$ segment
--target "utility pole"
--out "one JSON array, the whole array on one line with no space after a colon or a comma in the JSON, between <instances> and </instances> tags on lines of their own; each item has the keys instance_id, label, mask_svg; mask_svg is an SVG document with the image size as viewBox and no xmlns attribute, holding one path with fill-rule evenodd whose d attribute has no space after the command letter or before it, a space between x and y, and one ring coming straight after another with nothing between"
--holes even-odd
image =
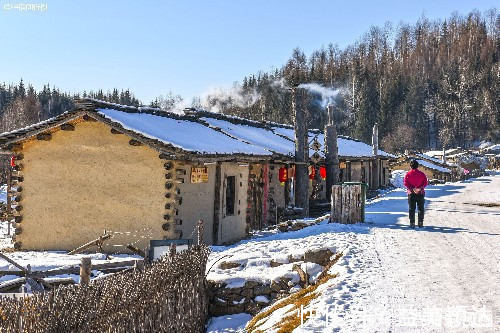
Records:
<instances>
[{"instance_id":1,"label":"utility pole","mask_svg":"<svg viewBox=\"0 0 500 333\"><path fill-rule=\"evenodd\" d=\"M326 196L329 201L331 198L332 186L340 182L339 177L339 161L338 154L337 135L336 128L334 122L334 109L333 105L328 105L327 112L328 110L328 122L326 126L324 131L325 135L325 140L324 144L325 150L326 179Z\"/></svg>"},{"instance_id":2,"label":"utility pole","mask_svg":"<svg viewBox=\"0 0 500 333\"><path fill-rule=\"evenodd\" d=\"M303 208L302 216L307 217L309 214L309 176L308 172L309 160L308 134L308 130L307 97L306 91L295 86L292 90L292 107L294 114L295 144L295 198L295 205L298 207Z\"/></svg>"}]
</instances>

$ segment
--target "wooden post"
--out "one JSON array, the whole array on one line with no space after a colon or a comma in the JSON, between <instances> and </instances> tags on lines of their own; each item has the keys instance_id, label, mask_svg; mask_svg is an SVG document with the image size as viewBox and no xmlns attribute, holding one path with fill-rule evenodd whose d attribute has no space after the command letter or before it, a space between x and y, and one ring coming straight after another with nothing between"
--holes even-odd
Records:
<instances>
[{"instance_id":1,"label":"wooden post","mask_svg":"<svg viewBox=\"0 0 500 333\"><path fill-rule=\"evenodd\" d=\"M214 212L213 227L213 244L217 246L219 241L218 237L219 225L220 216L221 196L221 161L216 163L215 186Z\"/></svg>"},{"instance_id":2,"label":"wooden post","mask_svg":"<svg viewBox=\"0 0 500 333\"><path fill-rule=\"evenodd\" d=\"M326 182L326 197L330 200L332 193L332 186L339 183L339 161L338 154L337 135L336 128L334 122L334 109L333 105L328 105L328 123L325 127L325 141L324 145L325 149Z\"/></svg>"},{"instance_id":3,"label":"wooden post","mask_svg":"<svg viewBox=\"0 0 500 333\"><path fill-rule=\"evenodd\" d=\"M12 167L10 166L8 167L7 178L7 193L6 212L8 228L8 236L10 236L11 232L11 197L10 193L12 189L11 186Z\"/></svg>"},{"instance_id":4,"label":"wooden post","mask_svg":"<svg viewBox=\"0 0 500 333\"><path fill-rule=\"evenodd\" d=\"M375 159L372 164L372 166L371 173L372 171L370 188L374 189L378 189L380 185L379 176L380 169L379 165L378 150L378 124L376 123L373 127L372 141L372 145L373 153Z\"/></svg>"},{"instance_id":5,"label":"wooden post","mask_svg":"<svg viewBox=\"0 0 500 333\"><path fill-rule=\"evenodd\" d=\"M82 259L81 257L80 272L80 285L87 285L90 283L91 267L91 258L89 257L83 257Z\"/></svg>"},{"instance_id":6,"label":"wooden post","mask_svg":"<svg viewBox=\"0 0 500 333\"><path fill-rule=\"evenodd\" d=\"M203 220L199 220L198 223L198 236L197 243L198 245L202 245L203 244L204 228Z\"/></svg>"},{"instance_id":7,"label":"wooden post","mask_svg":"<svg viewBox=\"0 0 500 333\"><path fill-rule=\"evenodd\" d=\"M294 114L295 144L295 162L297 162L295 168L295 205L303 209L301 216L305 217L309 215L309 177L308 172L309 158L308 135L308 116L306 108L307 102L307 96L305 90L297 88L292 88L292 107Z\"/></svg>"}]
</instances>

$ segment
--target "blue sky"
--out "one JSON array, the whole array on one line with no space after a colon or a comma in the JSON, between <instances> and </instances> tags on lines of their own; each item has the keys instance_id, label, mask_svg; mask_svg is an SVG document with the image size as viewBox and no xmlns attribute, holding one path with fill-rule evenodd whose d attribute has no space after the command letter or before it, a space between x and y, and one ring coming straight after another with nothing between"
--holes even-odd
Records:
<instances>
[{"instance_id":1,"label":"blue sky","mask_svg":"<svg viewBox=\"0 0 500 333\"><path fill-rule=\"evenodd\" d=\"M215 87L226 87L246 75L282 66L295 47L300 47L307 55L324 45L335 43L343 47L355 41L372 25L382 26L389 20L395 25L402 21L414 24L423 14L428 18L446 18L454 11L465 14L476 8L481 11L495 7L496 2L487 0L352 1L238 0L173 1L89 0L54 1L50 0L24 1L0 0L0 82L19 82L20 78L40 89L45 82L67 91L76 92L112 88L129 89L146 104L160 94L164 95L170 90L189 99ZM47 3L47 11L25 12L4 9L4 5L15 3Z\"/></svg>"}]
</instances>

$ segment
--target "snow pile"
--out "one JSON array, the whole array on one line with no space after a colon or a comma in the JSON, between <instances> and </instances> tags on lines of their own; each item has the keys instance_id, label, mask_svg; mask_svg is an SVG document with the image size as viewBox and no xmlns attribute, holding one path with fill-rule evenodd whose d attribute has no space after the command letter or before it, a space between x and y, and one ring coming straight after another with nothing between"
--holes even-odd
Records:
<instances>
[{"instance_id":1,"label":"snow pile","mask_svg":"<svg viewBox=\"0 0 500 333\"><path fill-rule=\"evenodd\" d=\"M406 173L406 171L402 170L395 170L391 172L390 184L391 183L394 187L399 188L404 188L404 177Z\"/></svg>"}]
</instances>

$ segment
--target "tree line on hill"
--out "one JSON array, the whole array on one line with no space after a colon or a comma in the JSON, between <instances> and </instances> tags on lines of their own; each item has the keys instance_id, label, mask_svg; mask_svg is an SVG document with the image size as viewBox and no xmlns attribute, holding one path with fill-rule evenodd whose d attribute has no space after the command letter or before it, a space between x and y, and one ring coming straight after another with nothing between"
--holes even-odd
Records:
<instances>
[{"instance_id":1,"label":"tree line on hill","mask_svg":"<svg viewBox=\"0 0 500 333\"><path fill-rule=\"evenodd\" d=\"M332 44L315 51L308 57L297 47L282 68L246 76L229 89L212 91L203 97L195 98L191 105L251 119L293 124L291 87L303 84L315 84L329 90L328 102L335 103L337 132L369 143L373 124L378 123L382 146L387 151L400 152L406 149L422 149L458 146L468 147L472 142L483 140L500 141L500 16L495 8L483 13L474 11L464 16L455 14L444 20L430 20L423 18L413 25L400 24L394 28L389 22L383 27L373 27L358 41L342 49ZM120 104L138 106L142 104L129 90L95 91L71 94L45 84L40 92L22 81L18 84L0 85L0 132L9 131L55 116L73 108L73 98L89 97ZM319 90L309 89L310 128L323 128L326 122L325 99ZM172 110L187 105L181 96L170 93L150 102L149 106Z\"/></svg>"},{"instance_id":2,"label":"tree line on hill","mask_svg":"<svg viewBox=\"0 0 500 333\"><path fill-rule=\"evenodd\" d=\"M478 140L500 141L500 16L495 8L483 13L474 11L465 16L454 14L446 20L429 20L421 17L415 25L401 24L394 28L389 22L383 27L373 27L355 43L342 49L332 44L315 51L308 57L299 49L294 50L290 59L280 68L244 77L241 83L236 83L234 89L241 92L241 97L212 95L207 97L208 104L219 107L222 112L255 119L265 119L280 122L292 123L290 89L283 89L283 80L287 86L304 83L316 83L340 91L336 102L338 132L369 142L373 125L378 122L382 146L391 151L459 146L465 147ZM322 128L326 120L325 106L318 102L320 96L310 96L311 127Z\"/></svg>"}]
</instances>

